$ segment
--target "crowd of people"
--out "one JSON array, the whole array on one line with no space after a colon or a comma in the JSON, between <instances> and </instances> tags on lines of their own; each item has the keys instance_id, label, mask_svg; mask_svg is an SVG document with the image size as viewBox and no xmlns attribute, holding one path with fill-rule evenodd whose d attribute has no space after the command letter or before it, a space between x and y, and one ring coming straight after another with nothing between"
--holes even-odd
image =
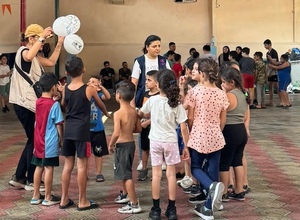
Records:
<instances>
[{"instance_id":1,"label":"crowd of people","mask_svg":"<svg viewBox=\"0 0 300 220\"><path fill-rule=\"evenodd\" d=\"M209 45L203 45L203 55L191 47L188 61L182 66L180 54L175 53L176 47L175 42L170 42L168 52L161 57L161 38L151 34L144 42L143 55L136 58L131 72L124 61L117 80L108 60L104 62L104 67L98 76L91 76L87 84L83 83L84 63L80 57L72 57L65 62L66 73L72 79L69 84L60 84L53 73L44 73L43 66L54 66L59 56L64 37L60 37L51 56L47 58L37 55L46 40L52 33L51 27L44 29L35 23L27 28L21 39L26 43L17 51L15 63L17 67L13 75L7 68L3 78L11 76L10 99L16 114L24 129L28 139L19 161L16 171L9 184L16 187L21 187L34 192L30 204L48 206L59 204L60 209L71 208L74 204L68 193L73 168L77 156L78 211L99 208L98 204L86 198L88 159L93 152L95 156L96 172L96 182L105 181L102 171L103 156L114 153L114 178L122 181L122 188L114 201L125 206L118 209L119 213L139 213L143 210L136 195L132 171L136 147L133 133L139 133L138 144L140 162L138 180L143 181L148 178L148 161L151 157L152 175L152 193L153 205L149 213L149 219L161 219L160 194L162 171L166 170L168 193L168 204L165 215L168 219L177 219L176 200L177 185L183 188L183 191L191 196L189 202L196 204L194 212L203 219L213 219L214 213L224 208L222 203L233 199L242 201L250 190L247 178L247 164L244 151L249 136L250 108L265 108L265 83L276 88L279 81L278 93L280 98L280 106L287 109L291 106L285 89L290 81L290 67L287 54L282 55L279 62L277 53L273 48L270 40L265 40L264 45L267 50L267 66L263 61L262 52L255 52L254 59L250 57L250 48L237 46L236 51L231 51L226 45L219 57L211 54ZM114 131L108 144L101 114L111 117L102 101L111 98L110 89L115 90L115 98L121 107L114 113ZM62 174L61 187L61 197L51 194L54 168L59 165L59 155L65 158ZM22 76L25 72L33 82L38 82L43 94L38 98L34 87ZM181 179L177 181L178 175L175 166L182 161ZM1 65L5 67L5 59L1 57ZM1 95L6 86L1 84ZM3 109L8 110L4 99ZM273 104L270 91L270 105ZM256 84L256 95L253 90ZM257 97L257 105L253 100ZM42 196L40 191L46 191ZM65 120L62 113L66 113Z\"/></svg>"}]
</instances>

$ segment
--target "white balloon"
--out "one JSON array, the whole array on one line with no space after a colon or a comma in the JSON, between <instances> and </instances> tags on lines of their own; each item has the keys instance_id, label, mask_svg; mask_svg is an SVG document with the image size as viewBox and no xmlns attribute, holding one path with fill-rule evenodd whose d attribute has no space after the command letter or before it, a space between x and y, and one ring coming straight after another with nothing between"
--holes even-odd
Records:
<instances>
[{"instance_id":1,"label":"white balloon","mask_svg":"<svg viewBox=\"0 0 300 220\"><path fill-rule=\"evenodd\" d=\"M67 35L71 34L70 29L71 24L71 20L68 18L63 16L58 18L54 21L54 22L52 27L55 34L59 36L67 36Z\"/></svg>"},{"instance_id":2,"label":"white balloon","mask_svg":"<svg viewBox=\"0 0 300 220\"><path fill-rule=\"evenodd\" d=\"M69 34L71 35L67 35L64 40L64 47L69 54L71 54L75 55L81 52L84 46L84 42L83 41L78 35L74 34Z\"/></svg>"},{"instance_id":3,"label":"white balloon","mask_svg":"<svg viewBox=\"0 0 300 220\"><path fill-rule=\"evenodd\" d=\"M71 23L69 29L69 31L73 34L77 32L79 30L81 23L78 17L74 15L67 15L66 17L70 19Z\"/></svg>"}]
</instances>

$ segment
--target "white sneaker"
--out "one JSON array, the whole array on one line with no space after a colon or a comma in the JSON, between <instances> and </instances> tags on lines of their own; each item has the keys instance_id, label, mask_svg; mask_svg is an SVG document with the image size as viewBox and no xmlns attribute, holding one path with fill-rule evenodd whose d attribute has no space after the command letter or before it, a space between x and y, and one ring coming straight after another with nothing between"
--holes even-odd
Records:
<instances>
[{"instance_id":1,"label":"white sneaker","mask_svg":"<svg viewBox=\"0 0 300 220\"><path fill-rule=\"evenodd\" d=\"M34 184L32 183L27 183L29 184L25 185L24 189L27 191L34 191ZM41 185L40 188L41 189L38 191L43 192L45 191L45 189L44 185Z\"/></svg>"},{"instance_id":2,"label":"white sneaker","mask_svg":"<svg viewBox=\"0 0 300 220\"><path fill-rule=\"evenodd\" d=\"M128 194L123 194L123 191L120 191L120 193L116 199L114 200L116 204L117 203L120 204L127 203L131 200L128 198Z\"/></svg>"},{"instance_id":3,"label":"white sneaker","mask_svg":"<svg viewBox=\"0 0 300 220\"><path fill-rule=\"evenodd\" d=\"M139 213L143 210L142 209L139 204L138 202L136 205L134 205L130 202L127 202L129 203L125 206L122 206L124 207L118 209L118 212L124 214L132 214Z\"/></svg>"},{"instance_id":4,"label":"white sneaker","mask_svg":"<svg viewBox=\"0 0 300 220\"><path fill-rule=\"evenodd\" d=\"M193 185L193 179L191 177L187 176L186 176L181 180L180 185L182 188L186 189Z\"/></svg>"},{"instance_id":5,"label":"white sneaker","mask_svg":"<svg viewBox=\"0 0 300 220\"><path fill-rule=\"evenodd\" d=\"M162 164L162 171L166 171L167 167L166 163L164 161Z\"/></svg>"},{"instance_id":6,"label":"white sneaker","mask_svg":"<svg viewBox=\"0 0 300 220\"><path fill-rule=\"evenodd\" d=\"M140 161L137 167L138 172L139 171L143 170L142 161Z\"/></svg>"}]
</instances>

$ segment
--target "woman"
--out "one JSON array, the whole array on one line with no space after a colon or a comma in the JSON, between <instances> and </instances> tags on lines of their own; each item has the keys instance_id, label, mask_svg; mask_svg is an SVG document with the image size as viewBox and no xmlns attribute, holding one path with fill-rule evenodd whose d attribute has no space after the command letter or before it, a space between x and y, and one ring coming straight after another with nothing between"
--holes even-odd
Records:
<instances>
[{"instance_id":1,"label":"woman","mask_svg":"<svg viewBox=\"0 0 300 220\"><path fill-rule=\"evenodd\" d=\"M222 66L224 62L229 62L229 56L230 48L228 46L224 46L223 49L223 53L219 55L218 60L220 68Z\"/></svg>"},{"instance_id":2,"label":"woman","mask_svg":"<svg viewBox=\"0 0 300 220\"><path fill-rule=\"evenodd\" d=\"M28 139L20 158L18 164L16 171L9 183L10 185L32 191L33 189L33 179L35 168L31 163L33 153L35 113L35 103L37 99L36 95L33 89L25 79L15 70L12 76L11 81L10 95L9 100L12 104L16 114L24 129ZM58 42L52 54L49 58L44 58L38 54L42 49L46 39L52 36L52 28L48 26L45 30L39 24L32 24L27 27L25 32L21 37L21 41L25 43L27 46L22 46L18 49L15 60L15 64L24 72L28 75L30 79L34 82L38 81L43 71L43 67L50 67L55 65L60 53L62 44L64 39L63 37L58 37Z\"/></svg>"},{"instance_id":3,"label":"woman","mask_svg":"<svg viewBox=\"0 0 300 220\"><path fill-rule=\"evenodd\" d=\"M145 41L144 46L142 50L144 55L136 58L134 63L131 77L131 81L136 85L136 91L135 98L131 104L136 107L141 108L143 100L143 96L145 92L146 73L151 70L171 69L171 68L165 57L159 55L161 51L161 37L154 35L149 35ZM139 149L140 155L139 153L140 162L138 167L138 171L142 169L141 156L142 158L141 152L142 152L141 148L140 139L139 137Z\"/></svg>"}]
</instances>

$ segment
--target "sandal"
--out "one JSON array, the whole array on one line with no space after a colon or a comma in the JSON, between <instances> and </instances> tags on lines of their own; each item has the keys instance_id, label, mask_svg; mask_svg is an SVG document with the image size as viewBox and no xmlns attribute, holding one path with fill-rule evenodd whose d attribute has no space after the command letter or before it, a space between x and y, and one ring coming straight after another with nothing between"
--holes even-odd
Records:
<instances>
[{"instance_id":1,"label":"sandal","mask_svg":"<svg viewBox=\"0 0 300 220\"><path fill-rule=\"evenodd\" d=\"M104 182L105 180L104 176L102 174L98 174L97 176L96 174L96 182Z\"/></svg>"},{"instance_id":2,"label":"sandal","mask_svg":"<svg viewBox=\"0 0 300 220\"><path fill-rule=\"evenodd\" d=\"M78 207L77 205L77 210L80 211L86 211L87 210L99 208L99 205L94 202L95 201L90 200L90 206L84 207Z\"/></svg>"},{"instance_id":3,"label":"sandal","mask_svg":"<svg viewBox=\"0 0 300 220\"><path fill-rule=\"evenodd\" d=\"M66 209L74 205L74 202L70 199L69 199L67 204L65 205L59 205L59 209Z\"/></svg>"}]
</instances>

